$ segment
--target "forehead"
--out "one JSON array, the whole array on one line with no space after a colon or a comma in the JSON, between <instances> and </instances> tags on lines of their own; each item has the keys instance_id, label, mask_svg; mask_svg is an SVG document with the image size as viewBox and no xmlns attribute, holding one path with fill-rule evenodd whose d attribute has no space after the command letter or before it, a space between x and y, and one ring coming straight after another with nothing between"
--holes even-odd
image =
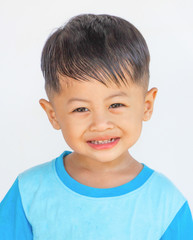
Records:
<instances>
[{"instance_id":1,"label":"forehead","mask_svg":"<svg viewBox=\"0 0 193 240\"><path fill-rule=\"evenodd\" d=\"M102 81L97 80L92 78L88 78L84 80L80 79L81 80L77 80L69 77L61 77L60 75L59 80L61 88L61 92L74 91L77 89L81 89L84 90L89 89L93 89L97 90L98 88L106 90L108 93L108 91L117 90L121 90L130 91L135 88L140 87L132 82L128 77L127 82L117 81L117 83L114 82L114 81L106 79L107 80L102 79Z\"/></svg>"},{"instance_id":2,"label":"forehead","mask_svg":"<svg viewBox=\"0 0 193 240\"><path fill-rule=\"evenodd\" d=\"M142 87L135 84L130 81L129 80L127 84L120 83L120 85L117 85L111 81L106 85L94 79L88 80L87 81L83 80L76 80L71 78L62 77L60 80L61 92L55 96L55 99L59 99L64 100L64 99L69 103L79 99L83 99L88 101L91 102L102 100L107 100L113 97L133 97L137 98L138 96L143 97L144 92Z\"/></svg>"}]
</instances>

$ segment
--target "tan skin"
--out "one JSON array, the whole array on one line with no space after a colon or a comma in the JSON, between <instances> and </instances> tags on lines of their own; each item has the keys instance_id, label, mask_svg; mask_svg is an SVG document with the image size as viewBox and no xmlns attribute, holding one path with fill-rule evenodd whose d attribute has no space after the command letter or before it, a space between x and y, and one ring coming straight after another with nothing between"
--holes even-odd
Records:
<instances>
[{"instance_id":1,"label":"tan skin","mask_svg":"<svg viewBox=\"0 0 193 240\"><path fill-rule=\"evenodd\" d=\"M158 89L153 88L146 92L143 87L130 82L127 86L122 84L120 88L113 84L108 87L99 82L94 80L87 82L80 82L64 77L59 79L62 89L61 94L54 94L49 101L44 99L40 99L39 103L45 111L52 126L57 130L61 130L66 142L74 152L64 158L64 165L69 175L82 184L93 187L102 188L107 188L119 186L130 181L138 175L143 168L142 164L133 158L128 151L137 141L140 136L142 128L142 122L150 119L153 111L154 103ZM97 150L92 148L88 145L87 141L106 136L113 136L120 137L118 144L110 149ZM85 100L85 101L78 100L69 102L74 97ZM65 81L70 82L70 86L65 85Z\"/></svg>"}]
</instances>

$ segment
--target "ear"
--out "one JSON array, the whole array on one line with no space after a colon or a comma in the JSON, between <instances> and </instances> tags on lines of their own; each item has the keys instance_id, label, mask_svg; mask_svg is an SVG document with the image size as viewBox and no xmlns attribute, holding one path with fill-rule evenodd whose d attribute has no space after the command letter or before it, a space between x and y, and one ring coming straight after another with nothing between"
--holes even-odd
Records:
<instances>
[{"instance_id":1,"label":"ear","mask_svg":"<svg viewBox=\"0 0 193 240\"><path fill-rule=\"evenodd\" d=\"M144 110L143 121L148 121L151 117L152 116L154 103L158 90L157 88L153 88L151 89L146 93L145 100Z\"/></svg>"},{"instance_id":2,"label":"ear","mask_svg":"<svg viewBox=\"0 0 193 240\"><path fill-rule=\"evenodd\" d=\"M40 99L39 102L42 108L43 108L47 115L50 122L55 129L58 130L60 129L60 126L57 120L55 112L50 102L44 99Z\"/></svg>"}]
</instances>

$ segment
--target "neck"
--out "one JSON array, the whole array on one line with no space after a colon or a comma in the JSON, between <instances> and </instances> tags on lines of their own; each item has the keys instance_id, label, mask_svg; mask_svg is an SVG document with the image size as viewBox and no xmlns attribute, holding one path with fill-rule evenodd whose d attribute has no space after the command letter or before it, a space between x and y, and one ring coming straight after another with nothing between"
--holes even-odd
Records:
<instances>
[{"instance_id":1,"label":"neck","mask_svg":"<svg viewBox=\"0 0 193 240\"><path fill-rule=\"evenodd\" d=\"M137 161L132 157L128 151L124 153L118 158L108 162L100 162L93 159L91 159L74 152L66 157L65 158L65 164L69 166L71 166L71 168L82 170L95 174L114 174L122 172L131 168L135 165L136 165Z\"/></svg>"}]
</instances>

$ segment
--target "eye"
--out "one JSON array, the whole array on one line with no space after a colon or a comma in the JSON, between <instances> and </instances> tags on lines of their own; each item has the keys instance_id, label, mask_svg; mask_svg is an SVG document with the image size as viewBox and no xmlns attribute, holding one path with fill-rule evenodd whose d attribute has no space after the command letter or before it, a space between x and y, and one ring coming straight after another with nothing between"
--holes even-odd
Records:
<instances>
[{"instance_id":1,"label":"eye","mask_svg":"<svg viewBox=\"0 0 193 240\"><path fill-rule=\"evenodd\" d=\"M72 111L75 112L86 112L84 110L88 108L83 107L79 107L81 108L78 108Z\"/></svg>"},{"instance_id":2,"label":"eye","mask_svg":"<svg viewBox=\"0 0 193 240\"><path fill-rule=\"evenodd\" d=\"M110 106L115 106L112 108L118 108L126 105L119 103L115 103Z\"/></svg>"}]
</instances>

